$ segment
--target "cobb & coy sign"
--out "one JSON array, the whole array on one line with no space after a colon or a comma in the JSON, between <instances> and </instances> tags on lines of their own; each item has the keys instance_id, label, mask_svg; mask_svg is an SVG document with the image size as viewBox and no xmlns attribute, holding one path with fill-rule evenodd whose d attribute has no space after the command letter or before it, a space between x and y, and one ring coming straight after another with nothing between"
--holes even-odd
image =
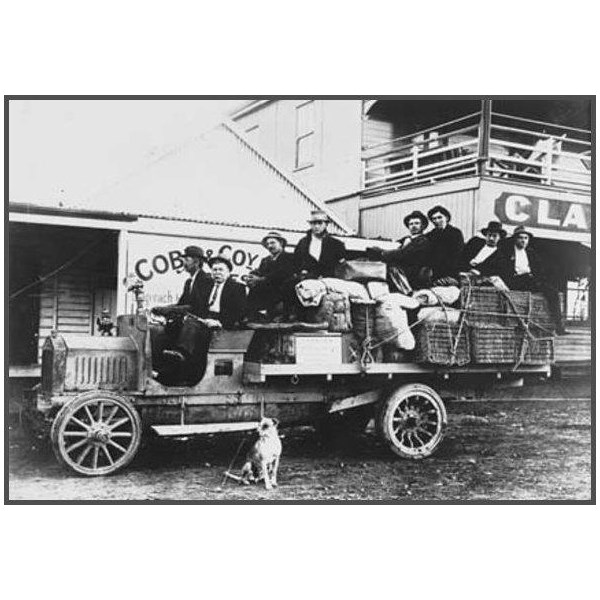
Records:
<instances>
[{"instance_id":1,"label":"cobb & coy sign","mask_svg":"<svg viewBox=\"0 0 600 600\"><path fill-rule=\"evenodd\" d=\"M591 232L591 205L580 202L546 198L507 192L502 192L495 201L495 213L499 220L507 224L516 225L526 225L533 228L537 228L586 233Z\"/></svg>"}]
</instances>

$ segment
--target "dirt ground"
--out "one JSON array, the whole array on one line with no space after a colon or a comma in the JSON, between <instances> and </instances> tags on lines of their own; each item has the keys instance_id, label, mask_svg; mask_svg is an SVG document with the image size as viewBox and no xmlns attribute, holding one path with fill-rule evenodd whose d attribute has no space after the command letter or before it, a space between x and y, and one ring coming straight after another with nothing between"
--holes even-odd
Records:
<instances>
[{"instance_id":1,"label":"dirt ground","mask_svg":"<svg viewBox=\"0 0 600 600\"><path fill-rule=\"evenodd\" d=\"M21 435L18 427L11 427L9 455L9 500L202 501L323 501L329 500L414 502L419 501L589 501L591 497L591 404L589 400L519 400L480 402L453 401L447 404L449 423L446 436L436 453L427 459L415 461L396 458L376 437L371 425L365 433L346 443L324 443L311 427L282 430L284 448L278 488L268 493L262 486L240 486L234 482L224 481L223 474L233 459L243 437L234 434L187 440L160 440L147 446L125 471L103 478L84 478L73 475L59 467L51 452L34 447ZM235 462L234 470L240 468L246 444Z\"/></svg>"}]
</instances>

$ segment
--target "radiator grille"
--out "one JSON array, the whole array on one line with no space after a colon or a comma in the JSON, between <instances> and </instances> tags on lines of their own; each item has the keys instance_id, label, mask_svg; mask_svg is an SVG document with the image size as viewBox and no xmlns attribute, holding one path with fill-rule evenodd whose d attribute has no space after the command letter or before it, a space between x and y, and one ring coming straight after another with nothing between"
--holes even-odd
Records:
<instances>
[{"instance_id":1,"label":"radiator grille","mask_svg":"<svg viewBox=\"0 0 600 600\"><path fill-rule=\"evenodd\" d=\"M123 356L77 356L74 360L74 375L73 379L76 386L81 385L92 385L96 386L104 384L110 384L114 385L127 383L128 377L128 364L127 357Z\"/></svg>"}]
</instances>

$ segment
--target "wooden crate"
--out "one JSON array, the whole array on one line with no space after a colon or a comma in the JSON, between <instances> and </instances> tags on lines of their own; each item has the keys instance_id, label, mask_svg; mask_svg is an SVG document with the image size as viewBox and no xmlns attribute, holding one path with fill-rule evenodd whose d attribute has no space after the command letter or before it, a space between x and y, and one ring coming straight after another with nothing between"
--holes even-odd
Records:
<instances>
[{"instance_id":1,"label":"wooden crate","mask_svg":"<svg viewBox=\"0 0 600 600\"><path fill-rule=\"evenodd\" d=\"M464 365L470 362L470 349L468 328L465 324L461 327L458 344L456 340L459 330L459 325L450 325L444 322L425 322L417 329L415 354L416 362L446 365Z\"/></svg>"},{"instance_id":2,"label":"wooden crate","mask_svg":"<svg viewBox=\"0 0 600 600\"><path fill-rule=\"evenodd\" d=\"M530 365L550 364L554 362L554 339L547 337L548 338L533 339L529 339L526 346L526 350L521 364ZM521 347L519 344L519 351Z\"/></svg>"}]
</instances>

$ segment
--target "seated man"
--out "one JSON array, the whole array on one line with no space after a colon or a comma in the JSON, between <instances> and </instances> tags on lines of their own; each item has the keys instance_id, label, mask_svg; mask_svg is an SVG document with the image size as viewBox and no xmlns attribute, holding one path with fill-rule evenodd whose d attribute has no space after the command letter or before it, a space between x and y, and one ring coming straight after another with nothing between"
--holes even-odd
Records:
<instances>
[{"instance_id":1,"label":"seated man","mask_svg":"<svg viewBox=\"0 0 600 600\"><path fill-rule=\"evenodd\" d=\"M193 311L185 317L174 348L162 351L164 356L173 363L185 366L183 378L189 383L195 383L202 378L206 364L206 357L213 329L233 329L244 319L246 312L246 287L230 278L233 264L225 257L216 256L208 260L211 269L213 283L201 288Z\"/></svg>"},{"instance_id":2,"label":"seated man","mask_svg":"<svg viewBox=\"0 0 600 600\"><path fill-rule=\"evenodd\" d=\"M346 249L343 242L330 235L327 229L329 218L325 212L320 210L313 210L309 219L310 231L298 243L294 252L296 275L298 280L310 278L329 277L335 277L335 266L346 259Z\"/></svg>"},{"instance_id":3,"label":"seated man","mask_svg":"<svg viewBox=\"0 0 600 600\"><path fill-rule=\"evenodd\" d=\"M385 251L377 247L367 248L367 257L371 260L382 261L391 266L399 267L405 275L412 289L419 289L430 286L429 252L430 248L430 242L424 232L428 224L427 218L421 211L414 211L404 218L404 224L409 231L409 235L405 236L398 240L399 246L396 250Z\"/></svg>"},{"instance_id":4,"label":"seated man","mask_svg":"<svg viewBox=\"0 0 600 600\"><path fill-rule=\"evenodd\" d=\"M154 369L162 370L162 353L164 349L172 347L176 342L186 314L190 313L198 315L198 301L201 289L212 286L212 277L202 269L205 261L205 256L202 248L195 246L189 246L184 249L182 260L185 272L189 273L189 278L186 280L182 294L176 304L152 307L151 312L156 315L165 317L166 321L165 327L152 325L150 331L152 339L153 363Z\"/></svg>"},{"instance_id":5,"label":"seated man","mask_svg":"<svg viewBox=\"0 0 600 600\"><path fill-rule=\"evenodd\" d=\"M243 278L249 287L248 304L248 317L253 320L260 316L259 312L266 309L268 318L273 318L276 308L282 302L285 315L291 314L294 297L293 281L294 269L294 259L292 254L285 251L287 241L279 232L271 231L262 239L262 245L269 251L270 255L262 259L258 268Z\"/></svg>"},{"instance_id":6,"label":"seated man","mask_svg":"<svg viewBox=\"0 0 600 600\"><path fill-rule=\"evenodd\" d=\"M452 215L445 207L437 205L428 211L428 216L434 226L433 230L426 234L430 242L430 264L432 271L433 284L443 285L457 277L460 262L464 246L464 240L462 232L457 228L449 224Z\"/></svg>"},{"instance_id":7,"label":"seated man","mask_svg":"<svg viewBox=\"0 0 600 600\"><path fill-rule=\"evenodd\" d=\"M474 275L493 276L495 275L500 277L504 280L509 276L509 266L505 254L499 248L500 242L506 238L507 233L503 228L501 223L496 221L490 221L487 227L482 229L481 232L485 237L485 239L478 236L472 238L465 246L460 267L461 271L470 273Z\"/></svg>"},{"instance_id":8,"label":"seated man","mask_svg":"<svg viewBox=\"0 0 600 600\"><path fill-rule=\"evenodd\" d=\"M540 257L530 245L533 234L523 226L517 226L514 231L510 243L505 251L508 262L508 273L505 282L511 290L540 292L544 294L548 302L550 312L555 322L558 335L566 334L562 318L559 293L546 279L544 266Z\"/></svg>"}]
</instances>

